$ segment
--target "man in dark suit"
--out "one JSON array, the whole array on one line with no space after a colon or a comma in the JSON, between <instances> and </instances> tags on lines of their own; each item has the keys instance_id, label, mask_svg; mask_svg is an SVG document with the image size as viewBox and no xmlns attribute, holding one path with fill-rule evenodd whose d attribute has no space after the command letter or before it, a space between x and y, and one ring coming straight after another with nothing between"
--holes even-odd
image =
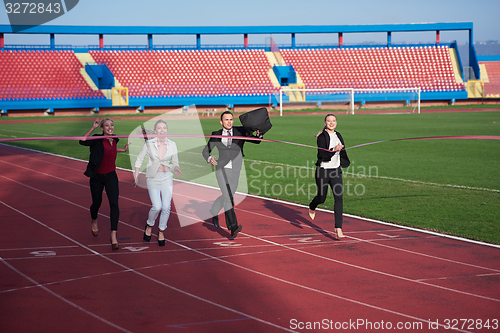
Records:
<instances>
[{"instance_id":1,"label":"man in dark suit","mask_svg":"<svg viewBox=\"0 0 500 333\"><path fill-rule=\"evenodd\" d=\"M215 173L218 184L222 194L214 202L210 210L214 226L219 227L218 216L219 211L224 208L227 227L230 231L233 238L242 230L242 226L238 224L234 209L234 205L233 196L238 186L239 178L243 162L243 145L247 140L234 138L231 137L251 136L244 127L233 127L233 116L231 112L225 111L221 116L220 122L223 128L211 134L215 136L227 136L227 138L210 138L202 153L205 160L215 166ZM217 148L219 155L218 161L211 154L214 148ZM262 141L252 140L247 141L255 143L259 143ZM261 137L259 131L256 133Z\"/></svg>"}]
</instances>

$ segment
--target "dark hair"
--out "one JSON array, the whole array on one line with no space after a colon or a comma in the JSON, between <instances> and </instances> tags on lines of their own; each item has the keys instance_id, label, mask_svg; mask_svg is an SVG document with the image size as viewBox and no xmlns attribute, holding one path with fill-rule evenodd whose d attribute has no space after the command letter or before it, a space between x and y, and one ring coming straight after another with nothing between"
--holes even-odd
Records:
<instances>
[{"instance_id":1,"label":"dark hair","mask_svg":"<svg viewBox=\"0 0 500 333\"><path fill-rule=\"evenodd\" d=\"M221 114L220 119L222 121L223 116L226 114L234 115L231 113L233 112L227 111L225 111Z\"/></svg>"},{"instance_id":2,"label":"dark hair","mask_svg":"<svg viewBox=\"0 0 500 333\"><path fill-rule=\"evenodd\" d=\"M327 117L331 116L335 117L336 120L336 116L334 114L330 113L325 116L325 120L323 121L326 121Z\"/></svg>"},{"instance_id":3,"label":"dark hair","mask_svg":"<svg viewBox=\"0 0 500 333\"><path fill-rule=\"evenodd\" d=\"M168 126L166 122L165 121L160 119L160 120L157 121L154 126L154 131L156 131L156 128L158 124L162 123L166 125L168 131Z\"/></svg>"}]
</instances>

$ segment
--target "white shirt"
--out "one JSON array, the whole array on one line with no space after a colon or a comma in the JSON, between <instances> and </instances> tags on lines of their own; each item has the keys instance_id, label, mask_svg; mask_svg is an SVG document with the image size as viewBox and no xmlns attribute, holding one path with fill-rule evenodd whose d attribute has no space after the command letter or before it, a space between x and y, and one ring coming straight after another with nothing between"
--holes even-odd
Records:
<instances>
[{"instance_id":1,"label":"white shirt","mask_svg":"<svg viewBox=\"0 0 500 333\"><path fill-rule=\"evenodd\" d=\"M224 136L221 140L222 143L226 146L228 146L228 141L229 139L225 136L233 136L233 129L229 130L223 129L222 134L222 136ZM226 168L232 168L232 162L231 160L223 167ZM212 156L209 156L207 160L208 163L210 163L210 158L211 160Z\"/></svg>"},{"instance_id":2,"label":"white shirt","mask_svg":"<svg viewBox=\"0 0 500 333\"><path fill-rule=\"evenodd\" d=\"M336 152L332 157L330 161L326 162L321 162L320 167L327 169L337 168L340 167L340 156L339 152ZM330 137L329 149L332 150L339 144L341 144L341 143L335 132L333 133L328 133Z\"/></svg>"},{"instance_id":3,"label":"white shirt","mask_svg":"<svg viewBox=\"0 0 500 333\"><path fill-rule=\"evenodd\" d=\"M156 174L161 164L166 168L171 170L168 172L171 172L175 166L179 167L179 162L177 152L177 148L175 142L171 141L166 138L167 150L165 156L160 159L157 138L152 138L154 139L146 141L137 157L135 165L136 168L140 168L146 155L148 156L148 160L146 172L146 177L154 177Z\"/></svg>"}]
</instances>

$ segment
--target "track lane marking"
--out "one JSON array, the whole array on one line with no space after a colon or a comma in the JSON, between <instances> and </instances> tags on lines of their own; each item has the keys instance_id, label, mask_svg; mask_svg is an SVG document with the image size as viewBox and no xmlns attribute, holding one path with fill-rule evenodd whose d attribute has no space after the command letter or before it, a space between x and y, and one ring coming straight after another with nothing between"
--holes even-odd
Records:
<instances>
[{"instance_id":1,"label":"track lane marking","mask_svg":"<svg viewBox=\"0 0 500 333\"><path fill-rule=\"evenodd\" d=\"M398 250L400 250L399 248ZM361 241L362 241L362 240L361 239ZM397 248L396 247L396 249L397 249Z\"/></svg>"},{"instance_id":2,"label":"track lane marking","mask_svg":"<svg viewBox=\"0 0 500 333\"><path fill-rule=\"evenodd\" d=\"M166 241L204 256L215 260L250 272L259 275L312 292L321 294L384 312L423 322L428 322L428 320L385 308L334 294L293 282L245 267L226 260L221 259L189 247L166 238ZM134 270L99 253L98 255L109 261L138 275L171 289L192 297L228 310L232 312L241 314L253 319L284 330L294 332L288 329L252 316L242 313L236 310L232 309L177 288L150 277L147 275ZM307 255L325 259L347 265L378 273L377 271L364 268L359 266L348 264L328 258L320 256L304 251L290 247L284 246L274 242L263 240L267 242L272 243L278 246L297 251L302 252ZM87 208L51 194L44 191L16 181L0 175L0 177L6 178L12 181L24 186L69 203L84 209ZM143 230L127 223L120 221L123 224L138 230ZM249 237L261 239L258 237L246 234ZM410 282L415 282L412 280L404 278L403 279ZM467 294L470 296L484 297L472 294ZM397 277L386 273L381 274ZM425 284L433 287L437 287L431 284ZM469 331L460 331L464 333ZM439 325L444 327L444 325L440 324ZM449 291L455 291L450 289Z\"/></svg>"},{"instance_id":3,"label":"track lane marking","mask_svg":"<svg viewBox=\"0 0 500 333\"><path fill-rule=\"evenodd\" d=\"M376 243L370 240L366 240L354 237L348 235L351 233L346 233L346 238L354 240L358 242L363 242L378 246L387 247L394 250L410 253L418 256L422 256L438 260L441 260L456 264L468 266L496 272L500 272L499 269L490 268L467 263L449 259L439 257L419 252L404 249L386 245L382 244ZM258 213L243 209L237 209L243 211L249 214L259 215L259 216L278 220L289 223L288 221L279 217L275 217ZM327 230L319 229L329 234L333 234L333 232L325 231ZM246 233L241 233L244 235Z\"/></svg>"},{"instance_id":4,"label":"track lane marking","mask_svg":"<svg viewBox=\"0 0 500 333\"><path fill-rule=\"evenodd\" d=\"M209 300L186 291L175 287L137 271L104 255L99 253L43 223L32 217L1 201L0 203L7 207L45 227L63 237L71 241L94 254L106 260L135 274L175 291L198 300L237 314L254 320L261 323L289 332L297 332L288 328L287 328L237 310ZM10 179L12 181L34 190L84 209L87 210L87 208L77 204L43 191ZM180 244L177 245L184 247L192 251L219 261L229 263L229 262L207 255L202 252L194 250ZM47 288L40 285L40 287L70 304L74 304ZM100 317L85 309L80 307L75 304L75 307L99 319ZM121 223L133 228L143 230L127 223L121 222ZM31 281L36 284L37 282L25 275L23 275ZM8 266L14 269L16 269L7 263L2 259ZM8 179L8 177L2 176L0 174L0 177ZM176 243L166 239L168 241L175 244ZM122 331L129 332L123 328ZM16 271L22 274L22 272Z\"/></svg>"}]
</instances>

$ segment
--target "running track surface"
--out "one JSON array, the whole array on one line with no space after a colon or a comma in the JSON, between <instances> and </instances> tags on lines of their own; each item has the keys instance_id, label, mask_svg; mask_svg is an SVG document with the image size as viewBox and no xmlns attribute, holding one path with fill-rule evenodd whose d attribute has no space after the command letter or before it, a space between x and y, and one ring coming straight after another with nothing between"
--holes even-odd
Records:
<instances>
[{"instance_id":1,"label":"running track surface","mask_svg":"<svg viewBox=\"0 0 500 333\"><path fill-rule=\"evenodd\" d=\"M307 208L248 196L236 209L243 231L233 241L225 228L217 229L207 220L180 228L177 214L186 214L194 219L212 203L205 198L216 198L219 190L175 182L173 196L186 201L183 207L173 207L166 234L167 245L159 248L154 235L151 243L142 242L142 234L150 203L146 190L133 187L131 172L119 170L121 215L118 233L120 250L112 252L109 240L108 206L105 196L99 219L100 236L93 238L90 227L88 178L82 175L86 162L0 145L0 211L2 231L0 235L0 332L260 332L303 331L390 331L449 332L447 324L465 332L497 332L500 316L500 248L373 222L353 217L345 217L344 228L345 238L337 241L332 235L333 213L318 210L315 221L308 220ZM225 224L221 214L221 226Z\"/></svg>"}]
</instances>

